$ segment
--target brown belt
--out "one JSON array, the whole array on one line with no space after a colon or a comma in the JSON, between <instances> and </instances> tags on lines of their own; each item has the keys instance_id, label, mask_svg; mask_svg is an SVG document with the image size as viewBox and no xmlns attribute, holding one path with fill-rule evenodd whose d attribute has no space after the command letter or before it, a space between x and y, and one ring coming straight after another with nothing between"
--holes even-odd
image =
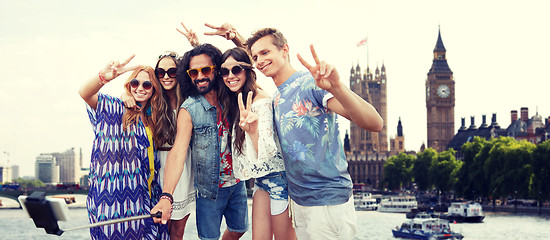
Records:
<instances>
[{"instance_id":1,"label":"brown belt","mask_svg":"<svg viewBox=\"0 0 550 240\"><path fill-rule=\"evenodd\" d=\"M158 147L157 150L162 151L169 151L173 148L171 147Z\"/></svg>"}]
</instances>

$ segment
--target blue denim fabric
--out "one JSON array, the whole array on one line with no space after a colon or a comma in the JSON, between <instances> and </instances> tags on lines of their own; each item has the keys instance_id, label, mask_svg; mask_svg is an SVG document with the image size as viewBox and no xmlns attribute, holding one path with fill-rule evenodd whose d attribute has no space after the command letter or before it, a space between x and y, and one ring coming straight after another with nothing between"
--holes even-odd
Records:
<instances>
[{"instance_id":1,"label":"blue denim fabric","mask_svg":"<svg viewBox=\"0 0 550 240\"><path fill-rule=\"evenodd\" d=\"M242 181L233 186L220 188L216 199L198 197L196 201L196 219L198 234L201 239L219 239L220 235L220 229L222 217L225 217L226 221L227 229L233 232L245 233L248 229L248 212L246 188L245 189L244 181Z\"/></svg>"},{"instance_id":2,"label":"blue denim fabric","mask_svg":"<svg viewBox=\"0 0 550 240\"><path fill-rule=\"evenodd\" d=\"M191 148L192 161L194 170L194 185L198 196L207 198L216 199L218 192L219 176L220 172L219 167L220 163L220 159L217 123L216 107L212 106L202 95L197 97L188 97L181 107L187 110L191 116L193 127L193 131L190 144Z\"/></svg>"},{"instance_id":3,"label":"blue denim fabric","mask_svg":"<svg viewBox=\"0 0 550 240\"><path fill-rule=\"evenodd\" d=\"M262 177L255 179L255 185L259 188L269 193L270 198L274 200L281 200L288 201L288 184L285 172L281 171L282 172L274 172Z\"/></svg>"}]
</instances>

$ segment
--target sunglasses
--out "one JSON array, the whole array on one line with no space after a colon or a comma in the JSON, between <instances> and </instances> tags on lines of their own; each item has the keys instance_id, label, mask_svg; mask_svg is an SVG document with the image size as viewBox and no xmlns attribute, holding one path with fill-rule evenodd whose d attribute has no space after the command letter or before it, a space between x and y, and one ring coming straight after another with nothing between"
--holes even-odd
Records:
<instances>
[{"instance_id":1,"label":"sunglasses","mask_svg":"<svg viewBox=\"0 0 550 240\"><path fill-rule=\"evenodd\" d=\"M212 72L215 67L216 66L207 66L197 69L191 69L187 70L188 75L192 78L190 79L195 79L198 77L199 71L204 75L208 75L212 73Z\"/></svg>"},{"instance_id":2,"label":"sunglasses","mask_svg":"<svg viewBox=\"0 0 550 240\"><path fill-rule=\"evenodd\" d=\"M161 68L157 68L156 70L155 68L155 75L160 79L164 78L165 74L167 74L169 78L175 78L176 76L176 68L170 68L167 70L165 70Z\"/></svg>"},{"instance_id":3,"label":"sunglasses","mask_svg":"<svg viewBox=\"0 0 550 240\"><path fill-rule=\"evenodd\" d=\"M239 65L236 65L232 67L231 70L227 68L224 67L220 68L220 73L222 77L226 77L228 76L230 72L234 75L237 75L241 73L245 68L243 66Z\"/></svg>"},{"instance_id":4,"label":"sunglasses","mask_svg":"<svg viewBox=\"0 0 550 240\"><path fill-rule=\"evenodd\" d=\"M168 51L164 53L160 55L159 54L159 59L165 57L167 57L178 58L177 53L169 51Z\"/></svg>"},{"instance_id":5,"label":"sunglasses","mask_svg":"<svg viewBox=\"0 0 550 240\"><path fill-rule=\"evenodd\" d=\"M145 81L140 85L146 90L150 90L153 86L152 82L150 81ZM133 88L138 88L140 84L140 82L136 79L132 79L130 82L130 86Z\"/></svg>"}]
</instances>

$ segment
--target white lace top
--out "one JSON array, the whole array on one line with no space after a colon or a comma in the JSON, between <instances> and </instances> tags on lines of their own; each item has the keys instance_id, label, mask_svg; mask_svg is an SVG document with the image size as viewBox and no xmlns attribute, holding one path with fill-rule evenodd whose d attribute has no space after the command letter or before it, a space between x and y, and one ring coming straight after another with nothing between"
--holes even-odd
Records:
<instances>
[{"instance_id":1,"label":"white lace top","mask_svg":"<svg viewBox=\"0 0 550 240\"><path fill-rule=\"evenodd\" d=\"M233 162L233 170L236 177L242 180L261 177L273 172L285 171L281 149L276 131L274 130L272 102L270 98L263 98L252 103L251 110L258 115L258 132L259 136L258 143L258 153L256 153L249 135L245 132L245 139L242 148L242 155L235 149L235 138L232 139L233 148L232 152ZM234 133L235 127L239 127L234 124L233 129Z\"/></svg>"}]
</instances>

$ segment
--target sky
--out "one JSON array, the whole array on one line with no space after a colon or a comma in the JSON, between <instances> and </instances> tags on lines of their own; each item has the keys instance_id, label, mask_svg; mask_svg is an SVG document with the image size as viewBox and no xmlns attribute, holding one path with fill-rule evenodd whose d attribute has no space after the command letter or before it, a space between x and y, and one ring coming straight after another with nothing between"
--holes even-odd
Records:
<instances>
[{"instance_id":1,"label":"sky","mask_svg":"<svg viewBox=\"0 0 550 240\"><path fill-rule=\"evenodd\" d=\"M387 74L388 118L385 123L390 137L396 135L398 118L402 121L406 149L418 151L422 143L426 143L426 126L425 83L433 58L433 53L439 29L447 52L447 59L456 81L455 129L459 129L461 116L470 124L470 116L474 116L479 127L483 113L490 122L491 114L496 113L498 123L505 128L510 124L510 111L528 107L530 117L538 112L544 119L550 116L550 104L544 100L550 86L548 71L550 65L549 2L542 1L391 1L351 0L329 1L324 0L310 1L247 1L243 0L223 1L101 1L40 0L18 1L0 0L0 113L0 164L20 165L20 176L34 175L34 161L40 153L63 152L73 147L78 151L82 147L85 162L89 162L93 138L93 134L83 101L77 93L80 86L99 71L109 60L124 60L132 54L137 54L130 64L154 65L159 55L169 49L181 54L190 49L189 43L175 28L181 28L180 21L198 33L200 41L214 44L223 51L234 46L231 42L219 37L201 35L209 30L203 23L219 25L229 21L245 37L262 27L275 27L282 31L288 40L291 54L291 64L298 70L305 70L296 57L297 52L313 63L308 44L313 44L320 58L336 67L343 82L349 86L349 74L351 67L358 65L364 70L368 65L371 69L385 65ZM100 91L117 97L122 93L122 85L128 75L123 75L102 88ZM271 93L275 88L271 80L259 73L259 84ZM339 123L342 136L349 128L349 122L343 118ZM367 46L357 47L357 43L367 37Z\"/></svg>"}]
</instances>

